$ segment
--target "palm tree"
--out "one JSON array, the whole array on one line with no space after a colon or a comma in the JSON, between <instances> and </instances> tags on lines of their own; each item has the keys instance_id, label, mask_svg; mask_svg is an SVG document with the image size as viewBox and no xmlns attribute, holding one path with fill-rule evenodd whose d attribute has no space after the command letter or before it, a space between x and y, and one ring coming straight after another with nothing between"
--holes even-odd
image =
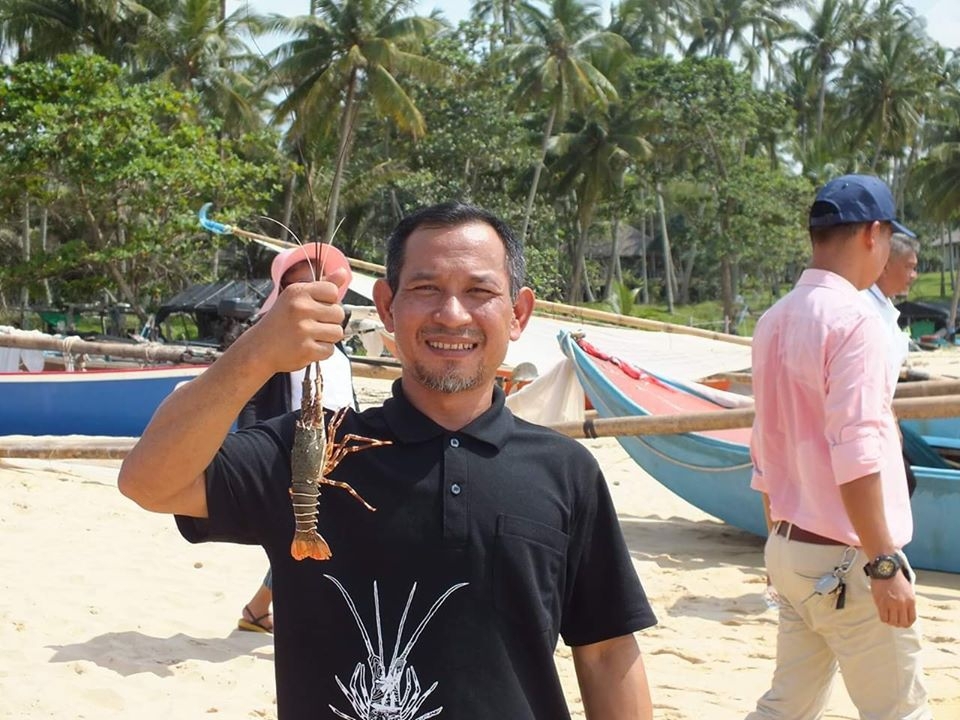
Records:
<instances>
[{"instance_id":1,"label":"palm tree","mask_svg":"<svg viewBox=\"0 0 960 720\"><path fill-rule=\"evenodd\" d=\"M671 46L682 50L679 27L689 4L688 0L624 0L611 8L611 21L608 29L624 38L630 46L634 54L649 57L663 57Z\"/></svg>"},{"instance_id":2,"label":"palm tree","mask_svg":"<svg viewBox=\"0 0 960 720\"><path fill-rule=\"evenodd\" d=\"M590 231L596 210L601 201L622 185L624 176L632 163L650 156L651 147L646 139L636 133L636 125L631 114L619 106L611 105L609 114L587 120L577 132L562 133L550 139L549 152L557 158L550 168L557 177L556 186L559 194L574 192L576 197L578 229L579 233L572 254L573 275L568 290L568 303L580 301L585 272L585 256Z\"/></svg>"},{"instance_id":3,"label":"palm tree","mask_svg":"<svg viewBox=\"0 0 960 720\"><path fill-rule=\"evenodd\" d=\"M918 108L923 106L930 87L930 78L924 70L929 66L925 54L925 46L917 36L900 28L890 28L873 40L869 46L851 55L841 82L849 114L846 119L854 129L853 140L859 144L866 140L870 141L873 151L869 166L875 172L883 155L898 156L909 145L920 124Z\"/></svg>"},{"instance_id":4,"label":"palm tree","mask_svg":"<svg viewBox=\"0 0 960 720\"><path fill-rule=\"evenodd\" d=\"M960 141L948 141L934 147L917 171L917 179L925 212L935 221L945 223L956 222L960 203Z\"/></svg>"},{"instance_id":5,"label":"palm tree","mask_svg":"<svg viewBox=\"0 0 960 720\"><path fill-rule=\"evenodd\" d=\"M816 74L818 92L815 131L815 141L819 142L822 136L827 90L831 75L838 65L838 57L848 46L852 39L853 29L851 7L847 0L822 0L822 4L817 8L810 8L809 25L805 27L795 23L782 37L787 40L800 42L800 46L795 55L800 63L812 69Z\"/></svg>"},{"instance_id":6,"label":"palm tree","mask_svg":"<svg viewBox=\"0 0 960 720\"><path fill-rule=\"evenodd\" d=\"M599 67L617 68L617 57L627 55L629 47L623 38L611 32L600 30L598 7L590 3L582 4L576 0L552 0L547 14L531 9L524 14L532 39L528 42L515 43L504 47L502 58L517 75L518 81L512 95L513 102L522 107L545 102L548 107L540 155L528 195L520 237L525 240L549 142L555 124L562 121L573 110L584 110L592 106L605 109L609 101L617 97L616 88Z\"/></svg>"},{"instance_id":7,"label":"palm tree","mask_svg":"<svg viewBox=\"0 0 960 720\"><path fill-rule=\"evenodd\" d=\"M263 108L258 90L259 80L269 71L266 62L259 54L252 53L243 40L244 35L262 31L262 22L244 10L237 10L228 17L221 17L221 0L187 0L176 4L167 20L151 22L137 48L144 75L162 77L180 89L197 91L206 112L212 117L221 119L228 135L262 126Z\"/></svg>"},{"instance_id":8,"label":"palm tree","mask_svg":"<svg viewBox=\"0 0 960 720\"><path fill-rule=\"evenodd\" d=\"M275 16L268 25L268 30L284 33L295 38L273 51L274 72L282 83L293 89L278 105L274 116L279 123L291 119L287 141L296 145L313 127L337 134L338 144L327 210L324 240L328 241L336 229L340 191L360 109L369 105L377 116L392 121L396 127L417 138L426 132L424 118L400 82L406 75L429 83L446 77L448 68L421 55L422 42L443 28L442 22L434 18L404 15L414 4L413 0L316 0L316 14L289 18Z\"/></svg>"},{"instance_id":9,"label":"palm tree","mask_svg":"<svg viewBox=\"0 0 960 720\"><path fill-rule=\"evenodd\" d=\"M781 11L794 4L796 0L694 0L683 30L692 38L685 51L688 57L703 55L716 58L729 58L733 50L739 51L749 69L754 69L758 65L754 42L755 37L762 37L786 27L787 23Z\"/></svg>"},{"instance_id":10,"label":"palm tree","mask_svg":"<svg viewBox=\"0 0 960 720\"><path fill-rule=\"evenodd\" d=\"M142 32L151 21L166 15L169 4L162 0L28 0L7 0L0 12L0 20L5 41L18 47L19 60L49 60L60 54L73 53L84 50L100 55L117 64L126 64L133 58L135 45Z\"/></svg>"},{"instance_id":11,"label":"palm tree","mask_svg":"<svg viewBox=\"0 0 960 720\"><path fill-rule=\"evenodd\" d=\"M525 0L475 0L472 5L471 12L471 17L488 23L491 28L490 48L494 50L497 36L504 42L514 42L523 29L523 13L527 13L533 10L533 5Z\"/></svg>"}]
</instances>

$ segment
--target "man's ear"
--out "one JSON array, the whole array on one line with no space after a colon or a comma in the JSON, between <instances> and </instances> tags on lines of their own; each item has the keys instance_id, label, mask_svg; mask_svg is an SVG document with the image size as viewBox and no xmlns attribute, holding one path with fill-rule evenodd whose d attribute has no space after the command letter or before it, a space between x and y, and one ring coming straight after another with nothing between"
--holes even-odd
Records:
<instances>
[{"instance_id":1,"label":"man's ear","mask_svg":"<svg viewBox=\"0 0 960 720\"><path fill-rule=\"evenodd\" d=\"M532 314L535 304L535 296L533 290L528 287L522 287L519 292L516 300L513 305L513 318L511 322L511 326L510 339L514 341L518 339L527 325Z\"/></svg>"},{"instance_id":2,"label":"man's ear","mask_svg":"<svg viewBox=\"0 0 960 720\"><path fill-rule=\"evenodd\" d=\"M883 230L882 225L879 221L874 221L869 224L867 236L868 236L868 242L867 247L872 250L880 240L882 231Z\"/></svg>"},{"instance_id":3,"label":"man's ear","mask_svg":"<svg viewBox=\"0 0 960 720\"><path fill-rule=\"evenodd\" d=\"M395 326L392 313L393 293L389 285L385 279L377 279L373 288L373 299L381 321L388 332L394 332Z\"/></svg>"}]
</instances>

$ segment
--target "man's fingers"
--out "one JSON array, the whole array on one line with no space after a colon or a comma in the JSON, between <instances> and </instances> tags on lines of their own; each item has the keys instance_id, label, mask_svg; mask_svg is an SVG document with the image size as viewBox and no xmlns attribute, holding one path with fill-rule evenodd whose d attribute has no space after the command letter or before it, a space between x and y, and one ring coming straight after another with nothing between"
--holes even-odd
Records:
<instances>
[{"instance_id":1,"label":"man's fingers","mask_svg":"<svg viewBox=\"0 0 960 720\"><path fill-rule=\"evenodd\" d=\"M336 285L341 292L349 282L350 276L349 272L343 268L339 268L329 273L324 275L322 279L325 281L330 282Z\"/></svg>"},{"instance_id":2,"label":"man's fingers","mask_svg":"<svg viewBox=\"0 0 960 720\"><path fill-rule=\"evenodd\" d=\"M907 603L896 602L878 608L878 615L881 621L894 627L899 627L904 628L912 626L916 620L916 608L914 603Z\"/></svg>"}]
</instances>

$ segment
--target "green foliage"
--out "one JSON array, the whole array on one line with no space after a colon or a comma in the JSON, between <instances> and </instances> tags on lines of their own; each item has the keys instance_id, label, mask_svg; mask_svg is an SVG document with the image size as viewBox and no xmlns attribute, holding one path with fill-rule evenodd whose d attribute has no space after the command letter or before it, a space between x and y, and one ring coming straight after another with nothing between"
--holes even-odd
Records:
<instances>
[{"instance_id":1,"label":"green foliage","mask_svg":"<svg viewBox=\"0 0 960 720\"><path fill-rule=\"evenodd\" d=\"M944 293L941 293L941 272L933 272L920 273L911 287L908 298L915 301L934 301L941 302L951 299L953 292L950 283L950 275L948 269L945 273Z\"/></svg>"},{"instance_id":2,"label":"green foliage","mask_svg":"<svg viewBox=\"0 0 960 720\"><path fill-rule=\"evenodd\" d=\"M623 283L614 283L614 292L610 298L611 311L619 314L628 315L634 315L637 304L637 299L640 292L640 288L632 288Z\"/></svg>"},{"instance_id":3,"label":"green foliage","mask_svg":"<svg viewBox=\"0 0 960 720\"><path fill-rule=\"evenodd\" d=\"M236 148L258 146L265 151L271 141L267 135L233 142L217 137L199 117L194 96L176 91L164 82L129 83L121 69L95 56L61 56L55 64L23 63L4 69L0 93L0 161L7 170L0 180L0 200L16 223L22 223L22 208L27 205L32 230L37 229L36 211L64 220L49 239L48 252L37 252L26 266L8 266L2 273L29 282L65 275L63 297L109 288L118 298L140 306L175 272L180 276L207 275L216 245L206 239L196 223L196 210L206 200L218 200L240 211L254 209L274 192L278 165L246 162L236 152Z\"/></svg>"},{"instance_id":4,"label":"green foliage","mask_svg":"<svg viewBox=\"0 0 960 720\"><path fill-rule=\"evenodd\" d=\"M931 41L914 11L901 0L863 4L826 0L785 21L786 2L750 0L624 0L613 5L605 28L599 6L585 0L476 1L472 20L455 29L415 15L408 0L318 0L315 14L286 19L250 16L245 8L223 18L217 0L90 3L77 0L9 0L0 10L6 60L0 94L0 307L52 290L54 300L98 300L105 292L143 308L192 281L264 270L270 256L198 232L194 212L203 201L214 201L216 218L275 236L278 226L257 220L262 215L284 220L303 238L318 237L341 221L336 242L353 256L382 261L383 240L402 214L425 204L457 197L502 214L525 237L532 283L540 297L557 300L583 293L609 294L617 265L609 260L610 228L617 222L644 230L651 302L665 301L662 224L667 227L678 284L676 316L716 325L746 296L753 311L791 285L809 252L803 218L816 185L845 171L874 172L889 182L907 223L929 235L957 222L960 55ZM640 256L621 256L625 284L618 295L640 286ZM264 57L260 33L283 29L290 41Z\"/></svg>"}]
</instances>

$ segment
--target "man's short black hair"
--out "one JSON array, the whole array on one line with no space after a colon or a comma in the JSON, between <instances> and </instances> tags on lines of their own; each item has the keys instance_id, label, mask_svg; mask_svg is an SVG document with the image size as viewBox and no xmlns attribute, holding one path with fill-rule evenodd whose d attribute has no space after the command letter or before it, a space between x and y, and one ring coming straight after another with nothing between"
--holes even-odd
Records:
<instances>
[{"instance_id":1,"label":"man's short black hair","mask_svg":"<svg viewBox=\"0 0 960 720\"><path fill-rule=\"evenodd\" d=\"M404 261L406 240L419 227L436 228L449 228L475 222L486 223L494 229L504 244L507 268L510 284L510 293L511 301L515 301L520 289L524 285L526 268L522 245L507 223L489 211L476 206L458 201L451 201L422 208L404 217L390 234L387 241L386 270L386 280L392 291L396 294L399 284L399 278Z\"/></svg>"}]
</instances>

